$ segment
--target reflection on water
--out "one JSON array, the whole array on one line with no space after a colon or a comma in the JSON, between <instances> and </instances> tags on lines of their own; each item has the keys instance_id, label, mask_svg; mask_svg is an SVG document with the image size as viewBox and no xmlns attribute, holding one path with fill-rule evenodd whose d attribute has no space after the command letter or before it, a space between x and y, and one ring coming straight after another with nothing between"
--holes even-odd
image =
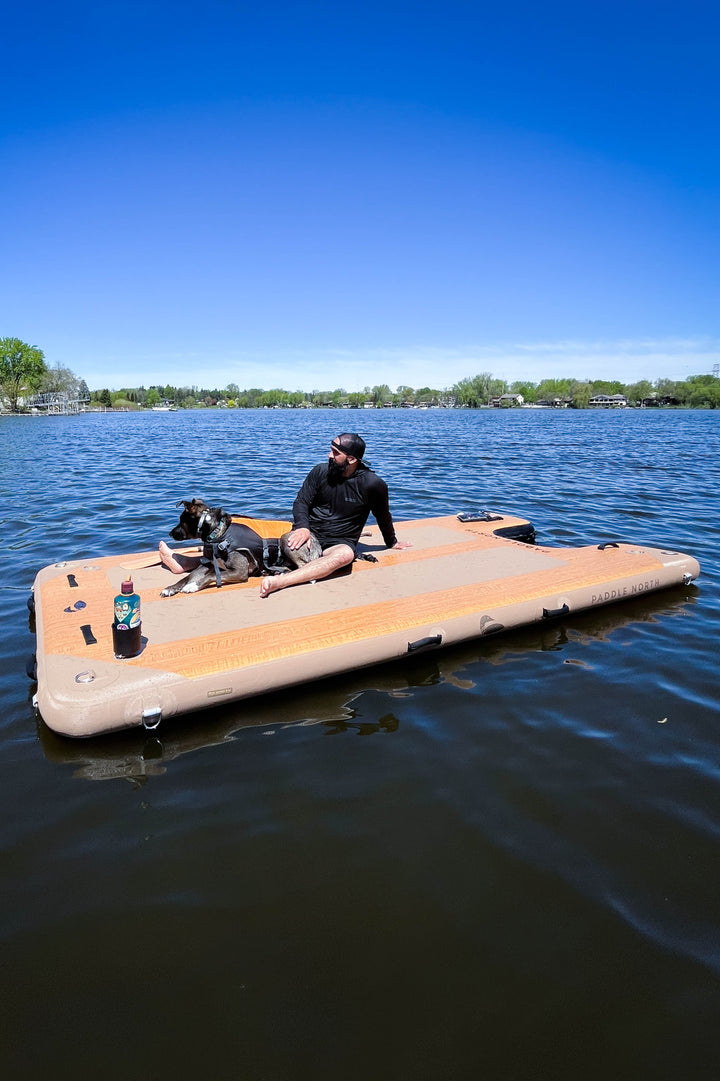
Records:
<instances>
[{"instance_id":1,"label":"reflection on water","mask_svg":"<svg viewBox=\"0 0 720 1081\"><path fill-rule=\"evenodd\" d=\"M487 411L237 411L68 418L0 418L0 504L6 547L0 587L3 889L0 904L7 1037L0 1044L3 1076L39 1081L71 1070L75 1079L210 1076L310 1080L530 1078L715 1081L719 1068L720 941L714 884L720 852L720 733L715 642L720 611L719 528L716 503L720 439L716 413ZM36 571L53 560L148 549L174 525L176 500L198 496L236 511L284 518L306 469L325 455L329 436L358 427L368 441L368 457L390 484L396 519L490 508L531 519L542 544L576 545L623 539L691 552L702 564L697 584L175 721L154 733L136 731L80 742L53 735L34 717L25 663L33 645L25 600Z\"/></svg>"}]
</instances>

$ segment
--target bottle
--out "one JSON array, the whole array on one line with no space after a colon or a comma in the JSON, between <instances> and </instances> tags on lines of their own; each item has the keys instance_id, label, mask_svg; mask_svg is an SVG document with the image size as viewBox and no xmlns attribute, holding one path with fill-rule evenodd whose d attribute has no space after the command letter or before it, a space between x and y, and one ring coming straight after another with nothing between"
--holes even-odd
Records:
<instances>
[{"instance_id":1,"label":"bottle","mask_svg":"<svg viewBox=\"0 0 720 1081\"><path fill-rule=\"evenodd\" d=\"M113 646L115 658L121 659L133 657L139 654L142 648L140 598L134 591L133 580L129 578L121 583L121 593L114 598Z\"/></svg>"}]
</instances>

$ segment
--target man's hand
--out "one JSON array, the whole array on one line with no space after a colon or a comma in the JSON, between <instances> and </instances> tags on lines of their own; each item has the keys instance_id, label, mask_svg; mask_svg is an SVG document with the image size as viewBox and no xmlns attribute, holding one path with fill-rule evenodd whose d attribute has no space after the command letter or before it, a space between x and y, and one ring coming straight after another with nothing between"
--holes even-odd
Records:
<instances>
[{"instance_id":1,"label":"man's hand","mask_svg":"<svg viewBox=\"0 0 720 1081\"><path fill-rule=\"evenodd\" d=\"M287 545L292 551L297 550L310 541L311 533L309 529L305 527L300 527L291 531L287 538Z\"/></svg>"},{"instance_id":2,"label":"man's hand","mask_svg":"<svg viewBox=\"0 0 720 1081\"><path fill-rule=\"evenodd\" d=\"M397 540L393 547L396 550L407 549L413 546L411 542Z\"/></svg>"}]
</instances>

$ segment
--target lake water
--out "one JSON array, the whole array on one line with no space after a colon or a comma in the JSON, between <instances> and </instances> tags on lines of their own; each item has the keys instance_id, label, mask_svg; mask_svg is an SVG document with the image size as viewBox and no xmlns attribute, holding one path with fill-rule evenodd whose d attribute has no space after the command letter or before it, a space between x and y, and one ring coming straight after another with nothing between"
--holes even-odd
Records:
<instances>
[{"instance_id":1,"label":"lake water","mask_svg":"<svg viewBox=\"0 0 720 1081\"><path fill-rule=\"evenodd\" d=\"M720 1077L720 710L718 702L720 412L431 411L326 411L214 411L45 418L0 417L4 567L0 592L1 785L2 1076L11 1079L247 1079L251 1081L496 1081L703 1081ZM369 461L388 482L400 538L402 519L488 508L528 517L545 545L579 545L621 539L691 552L702 564L697 583L546 625L171 723L154 736L139 731L80 743L56 737L34 716L25 665L33 647L26 602L36 570L58 559L151 549L176 521L176 500L196 496L238 512L285 517L305 472L326 456L329 438L348 427L366 436Z\"/></svg>"}]
</instances>

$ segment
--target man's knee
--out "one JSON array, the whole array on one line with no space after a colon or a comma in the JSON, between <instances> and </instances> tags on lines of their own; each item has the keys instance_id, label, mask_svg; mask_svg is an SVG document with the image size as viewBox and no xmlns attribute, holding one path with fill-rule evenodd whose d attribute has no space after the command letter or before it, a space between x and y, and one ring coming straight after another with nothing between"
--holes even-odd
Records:
<instances>
[{"instance_id":1,"label":"man's knee","mask_svg":"<svg viewBox=\"0 0 720 1081\"><path fill-rule=\"evenodd\" d=\"M336 567L339 568L347 565L353 561L355 557L354 549L345 544L339 544L327 549L322 553L326 557L331 558Z\"/></svg>"}]
</instances>

